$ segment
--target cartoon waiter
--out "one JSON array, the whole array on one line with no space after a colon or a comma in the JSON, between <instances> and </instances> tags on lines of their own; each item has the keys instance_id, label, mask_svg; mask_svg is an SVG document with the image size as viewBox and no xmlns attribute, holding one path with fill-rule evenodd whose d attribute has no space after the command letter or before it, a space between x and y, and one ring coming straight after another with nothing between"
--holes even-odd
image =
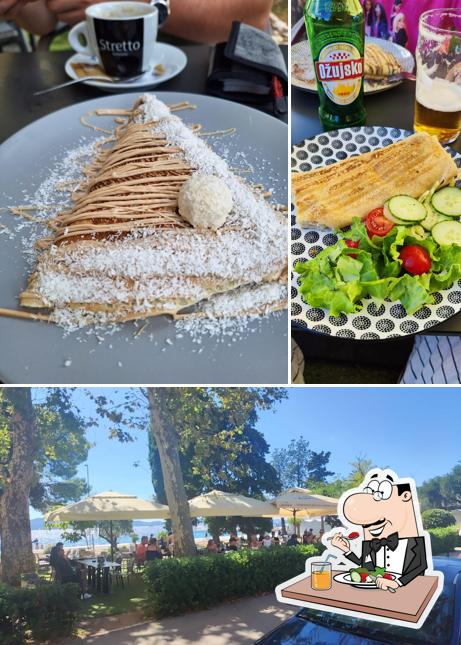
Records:
<instances>
[{"instance_id":1,"label":"cartoon waiter","mask_svg":"<svg viewBox=\"0 0 461 645\"><path fill-rule=\"evenodd\" d=\"M347 522L363 528L363 539L360 557L351 550L351 541L341 533L336 532L331 538L331 546L342 552L345 557L358 566L373 570L377 567L383 567L386 571L398 574L396 580L380 576L376 580L376 586L381 589L396 589L407 584L419 575L423 575L427 568L426 539L422 534L418 508L416 513L410 482L399 482L395 474L387 470L369 473L362 488L348 492L343 500L342 514Z\"/></svg>"},{"instance_id":2,"label":"cartoon waiter","mask_svg":"<svg viewBox=\"0 0 461 645\"><path fill-rule=\"evenodd\" d=\"M343 493L338 501L337 514L344 529L333 529L321 539L326 549L321 556L321 563L318 555L306 559L305 572L278 585L274 591L279 602L417 629L423 625L443 589L443 573L433 569L430 535L423 529L415 481L410 478L399 478L392 470L375 468L367 473L359 486ZM351 562L353 567L365 569L359 573L362 582L365 577L365 584L357 584L351 574L360 572L351 569ZM319 587L313 573L314 570L328 572ZM348 585L365 587L366 591L347 589Z\"/></svg>"}]
</instances>

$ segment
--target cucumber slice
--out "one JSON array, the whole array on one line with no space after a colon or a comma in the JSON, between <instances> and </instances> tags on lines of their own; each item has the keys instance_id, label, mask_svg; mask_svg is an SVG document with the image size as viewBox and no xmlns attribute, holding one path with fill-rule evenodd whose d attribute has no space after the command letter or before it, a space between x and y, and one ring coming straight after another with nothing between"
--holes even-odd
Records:
<instances>
[{"instance_id":1,"label":"cucumber slice","mask_svg":"<svg viewBox=\"0 0 461 645\"><path fill-rule=\"evenodd\" d=\"M383 212L384 216L395 224L398 225L410 225L411 223L412 222L407 222L399 219L393 215L391 213L388 207L388 203L387 201L384 205Z\"/></svg>"},{"instance_id":2,"label":"cucumber slice","mask_svg":"<svg viewBox=\"0 0 461 645\"><path fill-rule=\"evenodd\" d=\"M388 200L387 204L391 214L395 217L406 222L410 222L421 221L425 219L427 215L427 211L425 205L412 197L404 195L398 195Z\"/></svg>"},{"instance_id":3,"label":"cucumber slice","mask_svg":"<svg viewBox=\"0 0 461 645\"><path fill-rule=\"evenodd\" d=\"M361 582L361 576L358 572L354 571L351 571L350 574L351 581L354 582L358 583Z\"/></svg>"},{"instance_id":4,"label":"cucumber slice","mask_svg":"<svg viewBox=\"0 0 461 645\"><path fill-rule=\"evenodd\" d=\"M461 245L461 223L458 221L449 220L438 223L432 228L431 233L435 241L440 245Z\"/></svg>"},{"instance_id":5,"label":"cucumber slice","mask_svg":"<svg viewBox=\"0 0 461 645\"><path fill-rule=\"evenodd\" d=\"M444 187L433 195L431 203L434 209L440 214L452 217L456 217L461 216L461 189L454 187Z\"/></svg>"},{"instance_id":6,"label":"cucumber slice","mask_svg":"<svg viewBox=\"0 0 461 645\"><path fill-rule=\"evenodd\" d=\"M436 224L450 219L448 216L438 213L434 210L430 204L426 204L427 212L427 217L420 223L427 231L431 231Z\"/></svg>"}]
</instances>

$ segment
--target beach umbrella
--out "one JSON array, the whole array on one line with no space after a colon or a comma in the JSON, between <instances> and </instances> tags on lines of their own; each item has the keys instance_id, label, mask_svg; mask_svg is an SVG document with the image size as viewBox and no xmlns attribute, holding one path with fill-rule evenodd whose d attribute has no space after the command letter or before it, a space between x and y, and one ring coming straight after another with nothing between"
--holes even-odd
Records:
<instances>
[{"instance_id":1,"label":"beach umbrella","mask_svg":"<svg viewBox=\"0 0 461 645\"><path fill-rule=\"evenodd\" d=\"M47 514L45 519L49 523L60 521L109 521L111 542L111 556L113 560L113 552L112 541L113 537L112 526L112 521L121 520L144 519L163 519L169 517L169 510L168 506L145 500L133 495L125 494L112 491L108 491L91 496L72 504L61 507Z\"/></svg>"},{"instance_id":2,"label":"beach umbrella","mask_svg":"<svg viewBox=\"0 0 461 645\"><path fill-rule=\"evenodd\" d=\"M205 494L199 495L189 500L190 515L193 517L209 517L232 516L255 517L272 517L277 514L277 510L273 505L268 502L248 497L234 493L229 493L217 490L214 490Z\"/></svg>"},{"instance_id":3,"label":"beach umbrella","mask_svg":"<svg viewBox=\"0 0 461 645\"><path fill-rule=\"evenodd\" d=\"M276 515L285 516L292 516L294 525L298 517L313 517L327 515L337 515L337 509L338 499L312 493L307 489L297 487L293 487L286 490L281 493L270 502L278 509Z\"/></svg>"}]
</instances>

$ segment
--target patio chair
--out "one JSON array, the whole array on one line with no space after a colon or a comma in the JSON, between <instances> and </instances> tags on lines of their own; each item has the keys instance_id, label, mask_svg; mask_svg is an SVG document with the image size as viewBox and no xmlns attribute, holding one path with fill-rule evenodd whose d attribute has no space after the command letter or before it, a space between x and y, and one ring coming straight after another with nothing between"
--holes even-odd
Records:
<instances>
[{"instance_id":1,"label":"patio chair","mask_svg":"<svg viewBox=\"0 0 461 645\"><path fill-rule=\"evenodd\" d=\"M134 575L134 561L130 558L123 558L120 563L120 567L113 571L112 576L118 587L120 583L123 590L125 586L125 581L129 583L131 576Z\"/></svg>"},{"instance_id":2,"label":"patio chair","mask_svg":"<svg viewBox=\"0 0 461 645\"><path fill-rule=\"evenodd\" d=\"M28 48L24 35L21 29L17 27L13 21L4 21L0 20L0 52L2 52L4 47L13 44L18 46L21 52L28 52L32 48L33 39L30 43L30 48Z\"/></svg>"}]
</instances>

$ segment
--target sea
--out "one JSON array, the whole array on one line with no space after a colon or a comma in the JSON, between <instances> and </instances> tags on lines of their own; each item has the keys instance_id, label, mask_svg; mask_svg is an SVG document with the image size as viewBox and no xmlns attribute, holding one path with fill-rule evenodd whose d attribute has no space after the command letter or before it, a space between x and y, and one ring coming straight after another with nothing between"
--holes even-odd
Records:
<instances>
[{"instance_id":1,"label":"sea","mask_svg":"<svg viewBox=\"0 0 461 645\"><path fill-rule=\"evenodd\" d=\"M91 530L87 531L87 539L83 538L77 542L70 542L62 540L61 536L62 532L60 529L32 529L31 531L34 548L43 549L50 545L56 544L56 542L63 541L65 547L74 547L78 546L83 547L90 545L107 545L107 541L99 537L96 530ZM138 526L134 522L133 527L134 532L140 540L142 536L157 536L164 528L163 523L152 523L154 524L144 523ZM195 538L206 538L208 534L207 528L198 526L193 528ZM117 540L119 544L128 544L132 542L132 537L129 535L122 535Z\"/></svg>"}]
</instances>

